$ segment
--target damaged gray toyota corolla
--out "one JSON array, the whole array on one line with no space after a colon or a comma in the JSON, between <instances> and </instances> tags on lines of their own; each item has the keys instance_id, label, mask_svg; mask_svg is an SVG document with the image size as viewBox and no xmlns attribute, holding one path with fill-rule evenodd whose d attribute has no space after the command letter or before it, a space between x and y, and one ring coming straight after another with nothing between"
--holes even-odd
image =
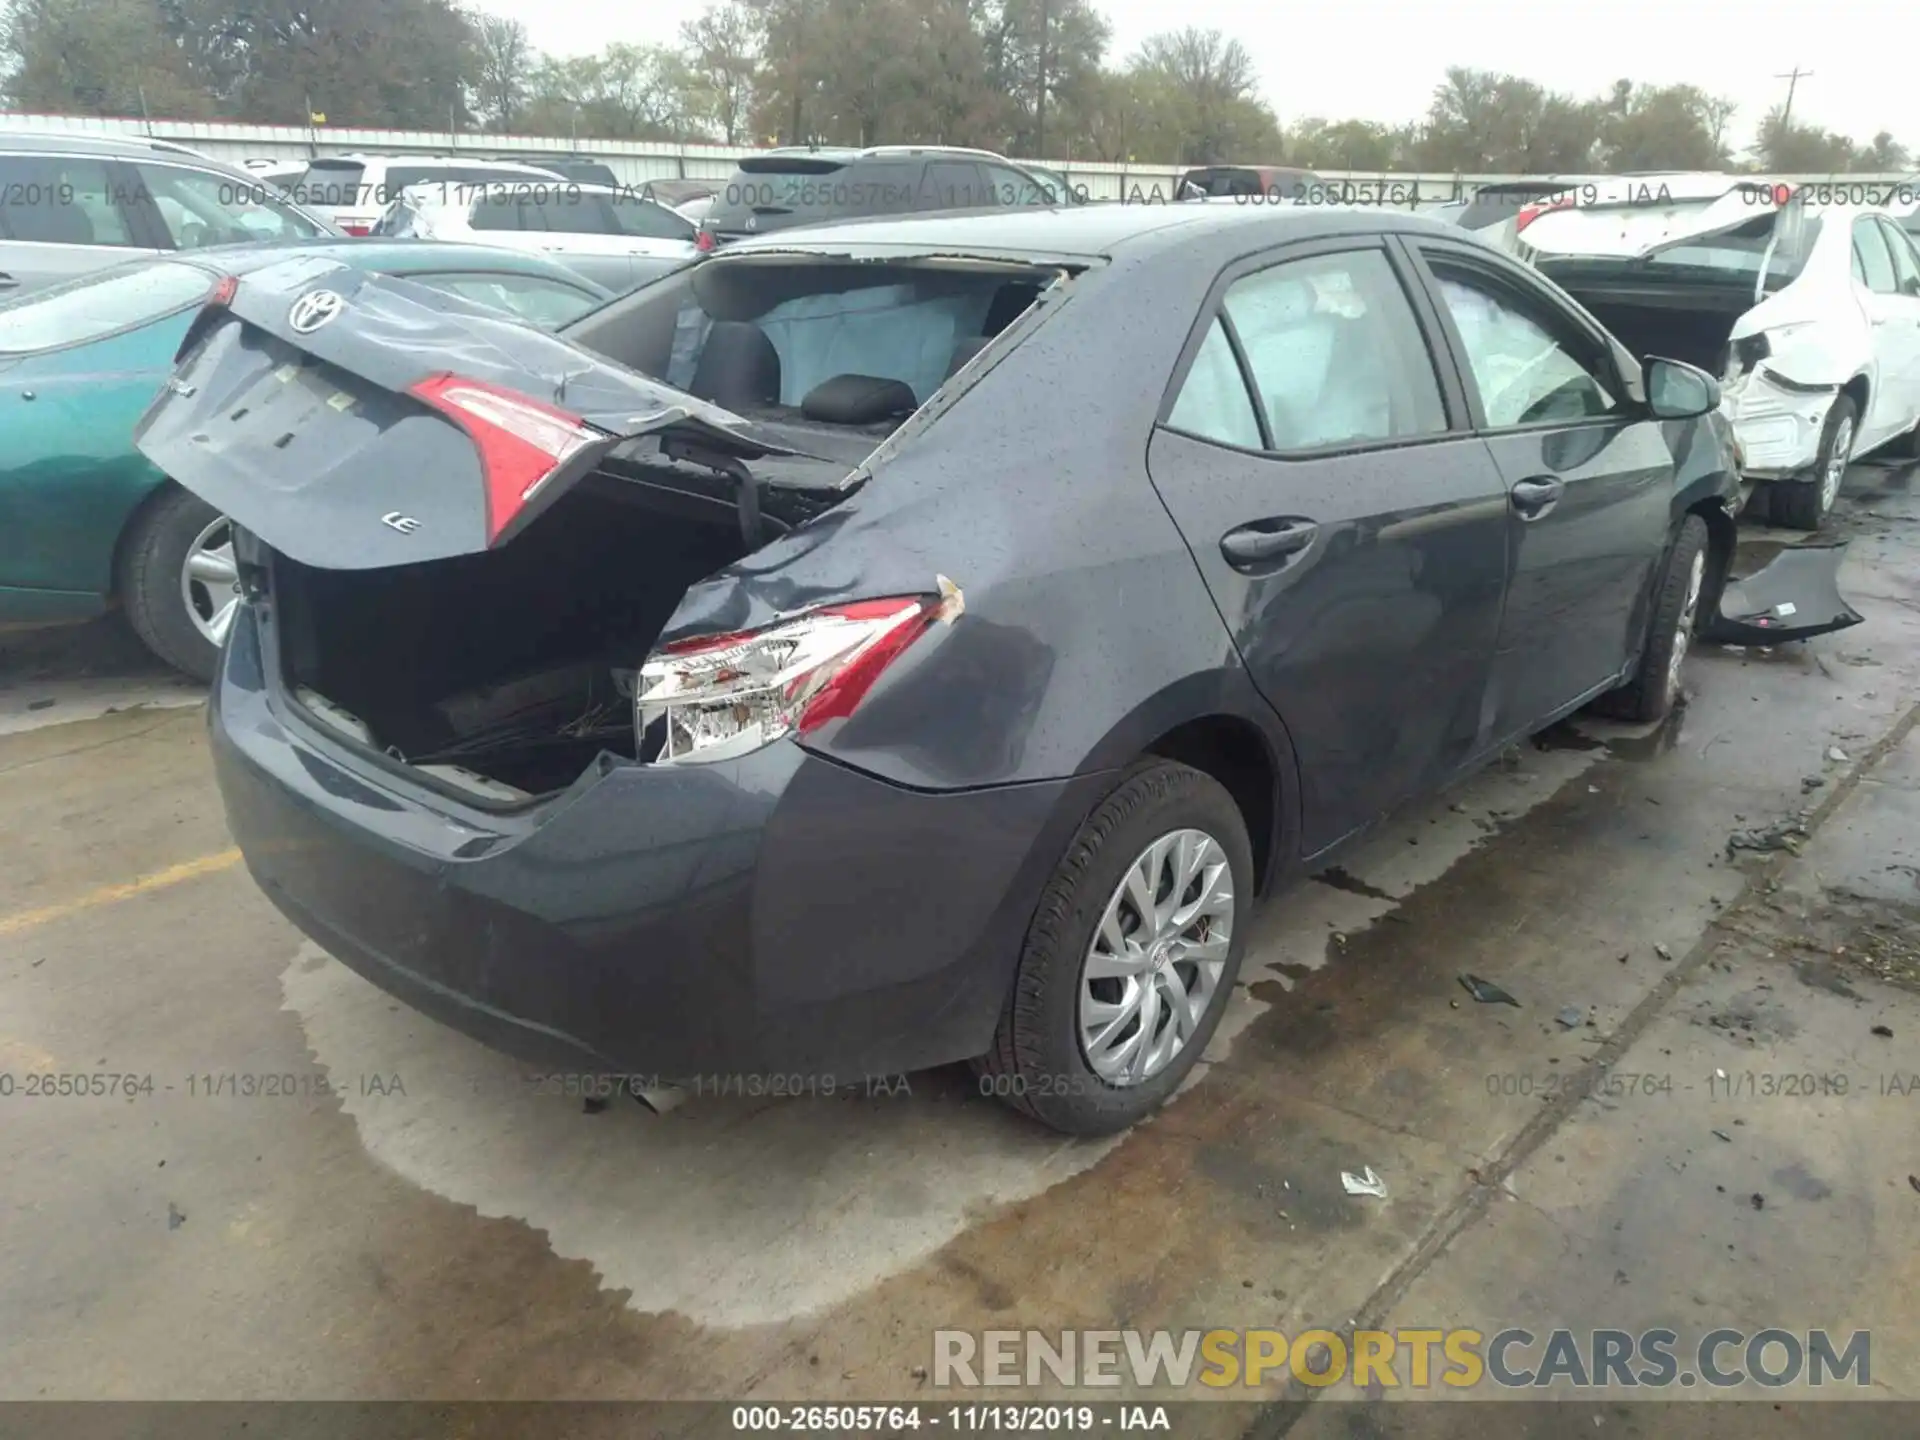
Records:
<instances>
[{"instance_id":1,"label":"damaged gray toyota corolla","mask_svg":"<svg viewBox=\"0 0 1920 1440\"><path fill-rule=\"evenodd\" d=\"M254 271L198 322L139 442L161 468L235 519L243 598L210 710L217 771L233 831L260 886L299 926L364 976L454 1026L535 1062L673 1079L751 1072L810 1087L968 1058L988 1091L1065 1131L1111 1132L1167 1098L1204 1048L1233 989L1253 898L1325 859L1393 808L1591 700L1649 719L1673 703L1687 638L1723 588L1738 483L1712 379L1667 361L1640 367L1548 282L1446 226L1392 214L1209 206L1112 206L852 224L732 247L546 337L399 281L298 264Z\"/></svg>"}]
</instances>

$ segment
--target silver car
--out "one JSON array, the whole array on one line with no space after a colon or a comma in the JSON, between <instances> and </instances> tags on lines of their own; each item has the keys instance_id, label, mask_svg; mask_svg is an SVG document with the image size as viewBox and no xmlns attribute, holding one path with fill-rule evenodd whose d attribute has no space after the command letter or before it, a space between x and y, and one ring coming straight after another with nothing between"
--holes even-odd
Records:
<instances>
[{"instance_id":1,"label":"silver car","mask_svg":"<svg viewBox=\"0 0 1920 1440\"><path fill-rule=\"evenodd\" d=\"M0 298L25 293L139 256L243 242L323 238L339 233L327 221L290 201L256 175L170 144L142 139L0 131Z\"/></svg>"}]
</instances>

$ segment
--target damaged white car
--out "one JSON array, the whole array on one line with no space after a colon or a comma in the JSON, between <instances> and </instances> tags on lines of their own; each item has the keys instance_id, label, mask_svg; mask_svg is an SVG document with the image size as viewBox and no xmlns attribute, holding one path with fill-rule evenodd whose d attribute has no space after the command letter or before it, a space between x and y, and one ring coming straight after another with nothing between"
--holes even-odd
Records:
<instances>
[{"instance_id":1,"label":"damaged white car","mask_svg":"<svg viewBox=\"0 0 1920 1440\"><path fill-rule=\"evenodd\" d=\"M1756 498L1771 522L1803 529L1816 529L1833 505L1849 461L1896 443L1911 455L1920 418L1920 248L1886 211L1870 207L1812 207L1777 181L1700 176L1668 193L1649 195L1630 180L1611 187L1593 202L1555 209L1531 218L1520 247L1524 258L1567 290L1636 354L1684 360L1722 376L1724 403L1743 455L1743 474L1765 492Z\"/></svg>"}]
</instances>

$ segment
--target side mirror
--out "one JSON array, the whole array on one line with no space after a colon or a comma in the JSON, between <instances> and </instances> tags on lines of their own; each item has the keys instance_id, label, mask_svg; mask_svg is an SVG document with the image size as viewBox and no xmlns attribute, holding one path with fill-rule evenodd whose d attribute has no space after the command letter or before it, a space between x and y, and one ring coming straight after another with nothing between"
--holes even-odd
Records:
<instances>
[{"instance_id":1,"label":"side mirror","mask_svg":"<svg viewBox=\"0 0 1920 1440\"><path fill-rule=\"evenodd\" d=\"M1683 362L1650 356L1643 363L1643 380L1649 408L1655 418L1680 420L1694 418L1711 412L1719 406L1721 398L1718 382L1703 370Z\"/></svg>"}]
</instances>

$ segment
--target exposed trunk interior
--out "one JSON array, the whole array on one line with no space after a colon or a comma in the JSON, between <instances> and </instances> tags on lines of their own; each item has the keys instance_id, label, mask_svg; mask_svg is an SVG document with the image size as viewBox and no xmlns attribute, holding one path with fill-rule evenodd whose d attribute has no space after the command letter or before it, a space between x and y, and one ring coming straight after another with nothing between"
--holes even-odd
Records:
<instances>
[{"instance_id":1,"label":"exposed trunk interior","mask_svg":"<svg viewBox=\"0 0 1920 1440\"><path fill-rule=\"evenodd\" d=\"M1643 363L1651 354L1691 364L1719 378L1726 368L1728 342L1735 322L1756 304L1748 286L1715 287L1691 285L1623 287L1574 279L1546 270Z\"/></svg>"},{"instance_id":2,"label":"exposed trunk interior","mask_svg":"<svg viewBox=\"0 0 1920 1440\"><path fill-rule=\"evenodd\" d=\"M284 685L315 718L478 799L508 803L568 786L604 751L636 757L631 680L687 588L745 553L738 512L724 501L594 475L498 551L382 570L318 570L276 555L272 579ZM781 528L769 518L767 539Z\"/></svg>"}]
</instances>

